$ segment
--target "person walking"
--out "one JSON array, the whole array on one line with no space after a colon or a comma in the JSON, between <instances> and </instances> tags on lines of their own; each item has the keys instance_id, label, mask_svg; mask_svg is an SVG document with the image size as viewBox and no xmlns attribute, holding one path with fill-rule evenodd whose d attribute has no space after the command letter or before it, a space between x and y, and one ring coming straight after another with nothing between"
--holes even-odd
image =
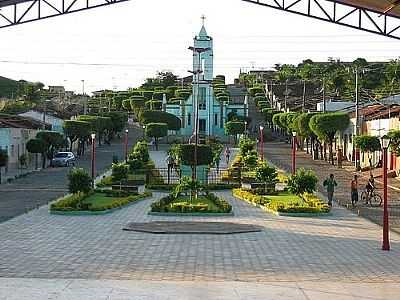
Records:
<instances>
[{"instance_id":1,"label":"person walking","mask_svg":"<svg viewBox=\"0 0 400 300\"><path fill-rule=\"evenodd\" d=\"M334 190L337 185L337 183L334 178L334 176L333 174L329 174L331 175L326 179L324 180L323 185L325 188L326 186L328 197L328 204L331 208L332 206L332 202L333 198Z\"/></svg>"},{"instance_id":2,"label":"person walking","mask_svg":"<svg viewBox=\"0 0 400 300\"><path fill-rule=\"evenodd\" d=\"M173 157L169 152L166 158L166 160L168 168L167 178L168 184L170 184L171 170L173 170L174 166L174 159Z\"/></svg>"},{"instance_id":3,"label":"person walking","mask_svg":"<svg viewBox=\"0 0 400 300\"><path fill-rule=\"evenodd\" d=\"M353 208L355 207L355 205L358 201L358 186L357 175L354 175L354 179L351 182L351 200Z\"/></svg>"},{"instance_id":4,"label":"person walking","mask_svg":"<svg viewBox=\"0 0 400 300\"><path fill-rule=\"evenodd\" d=\"M225 155L227 167L229 167L230 153L231 155L230 150L228 146L225 150Z\"/></svg>"}]
</instances>

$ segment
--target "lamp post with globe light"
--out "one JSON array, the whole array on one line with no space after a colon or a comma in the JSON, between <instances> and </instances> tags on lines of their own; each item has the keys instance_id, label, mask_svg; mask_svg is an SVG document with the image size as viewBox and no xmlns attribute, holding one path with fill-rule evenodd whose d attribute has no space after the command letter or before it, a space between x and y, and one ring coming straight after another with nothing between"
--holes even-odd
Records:
<instances>
[{"instance_id":1,"label":"lamp post with globe light","mask_svg":"<svg viewBox=\"0 0 400 300\"><path fill-rule=\"evenodd\" d=\"M94 188L95 174L95 139L96 135L97 134L93 133L91 135L92 148L91 165L91 170L92 184L92 188Z\"/></svg>"},{"instance_id":2,"label":"lamp post with globe light","mask_svg":"<svg viewBox=\"0 0 400 300\"><path fill-rule=\"evenodd\" d=\"M297 136L297 132L293 131L295 132L292 132L293 139L292 140L292 174L294 175L296 172L296 152Z\"/></svg>"},{"instance_id":3,"label":"lamp post with globe light","mask_svg":"<svg viewBox=\"0 0 400 300\"><path fill-rule=\"evenodd\" d=\"M387 151L390 141L391 140L387 137L385 136L381 138L382 153L383 169L383 203L384 201L383 208L383 233L382 250L388 251L390 250L389 233L389 223L388 206L387 183L387 156L388 152Z\"/></svg>"},{"instance_id":4,"label":"lamp post with globe light","mask_svg":"<svg viewBox=\"0 0 400 300\"><path fill-rule=\"evenodd\" d=\"M264 160L264 126L260 126L259 129L260 127L260 149L261 155L260 153L261 160Z\"/></svg>"},{"instance_id":5,"label":"lamp post with globe light","mask_svg":"<svg viewBox=\"0 0 400 300\"><path fill-rule=\"evenodd\" d=\"M129 130L127 128L125 131L125 162L127 162L128 158L128 134Z\"/></svg>"}]
</instances>

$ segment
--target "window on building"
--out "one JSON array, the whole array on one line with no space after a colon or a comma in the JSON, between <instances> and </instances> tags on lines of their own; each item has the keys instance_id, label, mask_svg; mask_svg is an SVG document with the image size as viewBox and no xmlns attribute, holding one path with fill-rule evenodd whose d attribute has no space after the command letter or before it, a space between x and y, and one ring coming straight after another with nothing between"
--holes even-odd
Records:
<instances>
[{"instance_id":1,"label":"window on building","mask_svg":"<svg viewBox=\"0 0 400 300\"><path fill-rule=\"evenodd\" d=\"M214 125L217 126L218 124L218 114L214 114Z\"/></svg>"},{"instance_id":2,"label":"window on building","mask_svg":"<svg viewBox=\"0 0 400 300\"><path fill-rule=\"evenodd\" d=\"M191 115L192 114L188 113L187 120L187 125L190 126L191 124Z\"/></svg>"},{"instance_id":3,"label":"window on building","mask_svg":"<svg viewBox=\"0 0 400 300\"><path fill-rule=\"evenodd\" d=\"M206 110L206 89L205 87L201 87L199 90L199 97L198 101L199 105L199 110Z\"/></svg>"}]
</instances>

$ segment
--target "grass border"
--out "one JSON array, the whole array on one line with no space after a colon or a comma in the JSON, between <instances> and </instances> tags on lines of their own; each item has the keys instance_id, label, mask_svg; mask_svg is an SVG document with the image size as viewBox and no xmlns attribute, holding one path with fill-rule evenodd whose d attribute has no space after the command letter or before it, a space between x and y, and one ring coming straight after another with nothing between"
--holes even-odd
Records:
<instances>
[{"instance_id":1,"label":"grass border","mask_svg":"<svg viewBox=\"0 0 400 300\"><path fill-rule=\"evenodd\" d=\"M99 215L103 215L112 213L117 210L120 210L129 206L137 203L147 199L153 196L151 193L150 195L136 200L128 203L122 206L116 207L115 208L98 211L70 211L50 210L49 208L49 213L53 215L57 215L78 216Z\"/></svg>"}]
</instances>

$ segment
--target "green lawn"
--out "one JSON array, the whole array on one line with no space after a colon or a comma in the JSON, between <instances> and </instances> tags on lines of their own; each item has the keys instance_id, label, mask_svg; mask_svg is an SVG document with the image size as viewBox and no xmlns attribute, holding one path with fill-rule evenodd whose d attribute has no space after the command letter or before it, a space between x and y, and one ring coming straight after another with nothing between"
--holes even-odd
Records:
<instances>
[{"instance_id":1,"label":"green lawn","mask_svg":"<svg viewBox=\"0 0 400 300\"><path fill-rule=\"evenodd\" d=\"M83 203L87 204L91 204L91 206L93 209L101 207L104 207L114 202L117 202L125 198L106 197L106 195L104 194L98 193L94 193L94 194L88 197L83 200Z\"/></svg>"},{"instance_id":2,"label":"green lawn","mask_svg":"<svg viewBox=\"0 0 400 300\"><path fill-rule=\"evenodd\" d=\"M213 201L203 196L200 196L196 199L192 199L192 201L190 201L189 195L188 197L180 197L174 200L170 205L181 202L186 202L190 203L194 205L199 204L207 204L210 210L218 210L218 208Z\"/></svg>"},{"instance_id":3,"label":"green lawn","mask_svg":"<svg viewBox=\"0 0 400 300\"><path fill-rule=\"evenodd\" d=\"M263 196L271 202L269 203L280 203L284 204L295 203L303 204L303 200L299 197L289 192L281 192L277 195L271 195Z\"/></svg>"}]
</instances>

